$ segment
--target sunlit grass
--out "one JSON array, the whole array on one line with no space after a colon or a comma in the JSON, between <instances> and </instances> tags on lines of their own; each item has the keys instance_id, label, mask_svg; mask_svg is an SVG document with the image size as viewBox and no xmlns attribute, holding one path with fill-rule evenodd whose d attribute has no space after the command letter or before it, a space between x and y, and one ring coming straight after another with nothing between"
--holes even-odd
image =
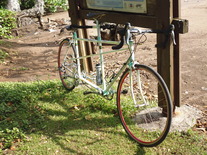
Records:
<instances>
[{"instance_id":1,"label":"sunlit grass","mask_svg":"<svg viewBox=\"0 0 207 155\"><path fill-rule=\"evenodd\" d=\"M81 88L76 88L71 92L69 92L64 89L59 81L35 81L37 82L19 83L0 83L0 131L12 130L14 127L18 129L12 137L9 133L0 138L0 153L27 154L98 154L102 155L118 154L122 155L131 154L199 154L205 154L207 150L207 141L206 136L197 133L193 131L171 133L161 145L153 148L143 148L129 138L125 132L121 124L117 114L115 98L110 101L103 98L98 95L91 94L89 95L83 95L84 90ZM5 146L5 138L10 136L11 140L11 145ZM15 140L16 135L19 140ZM22 134L26 136L21 137Z\"/></svg>"}]
</instances>

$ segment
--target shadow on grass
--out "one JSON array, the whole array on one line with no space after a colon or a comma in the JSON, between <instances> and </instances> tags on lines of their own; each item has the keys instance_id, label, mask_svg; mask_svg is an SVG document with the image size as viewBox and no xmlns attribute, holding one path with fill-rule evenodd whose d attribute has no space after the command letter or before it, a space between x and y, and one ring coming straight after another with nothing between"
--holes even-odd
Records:
<instances>
[{"instance_id":1,"label":"shadow on grass","mask_svg":"<svg viewBox=\"0 0 207 155\"><path fill-rule=\"evenodd\" d=\"M113 101L107 104L108 101L94 95L84 96L82 94L79 90L69 93L56 84L50 84L42 88L43 86L34 89L33 87L29 89L27 85L25 89L19 86L5 87L0 87L5 93L0 93L0 97L6 97L9 99L2 99L1 107L2 115L0 121L1 125L0 129L4 130L8 128L17 127L29 135L32 133L39 133L51 139L57 145L67 152L77 154L85 154L84 150L77 149L83 147L95 149L102 149L100 144L104 141L106 143L110 142L109 146L114 143L114 147L118 149L117 145L121 145L125 143L134 143L128 140L128 135L124 132L119 119L115 111L117 106L113 105L110 107ZM145 150L137 144L137 154L145 154ZM26 91L28 93L22 93Z\"/></svg>"},{"instance_id":2,"label":"shadow on grass","mask_svg":"<svg viewBox=\"0 0 207 155\"><path fill-rule=\"evenodd\" d=\"M124 133L119 118L112 113L105 114L99 115L99 112L94 110L90 111L90 107L85 106L81 107L70 106L70 103L67 104L59 102L58 104L64 109L64 112L60 112L59 110L47 110L48 116L60 117L64 117L64 120L55 121L50 118L47 122L47 129L42 132L47 131L43 134L52 138L54 142L58 145L63 149L71 153L80 154L86 153L76 149L76 146L71 147L63 142L62 135L66 135L69 137L73 137L69 140L71 144L72 143L76 143L74 144L81 147L89 147L95 144L100 145L106 138L107 143L108 136L105 137L106 134L112 134L116 137L122 137L129 138L125 132ZM146 154L143 148L137 145L137 154ZM81 131L85 132L82 135Z\"/></svg>"}]
</instances>

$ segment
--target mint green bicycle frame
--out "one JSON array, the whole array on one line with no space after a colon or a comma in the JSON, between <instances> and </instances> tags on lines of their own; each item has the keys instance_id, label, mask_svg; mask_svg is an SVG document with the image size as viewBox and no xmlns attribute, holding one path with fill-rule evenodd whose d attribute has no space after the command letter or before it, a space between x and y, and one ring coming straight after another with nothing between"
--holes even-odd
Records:
<instances>
[{"instance_id":1,"label":"mint green bicycle frame","mask_svg":"<svg viewBox=\"0 0 207 155\"><path fill-rule=\"evenodd\" d=\"M131 39L129 39L128 43L126 43L128 47L117 50L113 50L105 52L102 51L102 44L104 43L114 45L119 44L119 42L117 41L109 41L103 40L101 39L100 26L97 20L96 22L96 26L94 26L92 27L97 29L97 35L98 33L97 39L93 39L79 38L77 37L77 33L75 30L73 33L73 39L75 47L76 57L75 59L77 60L78 70L78 75L75 75L82 81L83 81L94 88L101 94L105 96L106 95L112 94L116 92L113 92L109 91L110 89L117 79L123 72L127 67L131 70L133 69L135 63L134 60L134 49L133 40ZM109 84L110 85L106 85L104 67L104 59L103 55L106 54L115 52L119 51L123 51L125 50L129 50L130 54L129 58L127 60L123 65L119 71L113 79ZM85 78L84 77L81 72L80 58L81 59L82 59L99 55L102 74L102 84L103 88L101 88L97 85L91 82ZM79 56L78 41L91 42L97 43L99 47L99 53L97 54L93 54L85 56Z\"/></svg>"}]
</instances>

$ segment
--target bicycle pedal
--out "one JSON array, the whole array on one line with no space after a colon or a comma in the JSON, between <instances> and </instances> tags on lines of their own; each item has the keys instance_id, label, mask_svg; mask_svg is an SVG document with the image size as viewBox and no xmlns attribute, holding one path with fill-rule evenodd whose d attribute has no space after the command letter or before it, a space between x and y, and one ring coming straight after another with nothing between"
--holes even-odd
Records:
<instances>
[{"instance_id":1,"label":"bicycle pedal","mask_svg":"<svg viewBox=\"0 0 207 155\"><path fill-rule=\"evenodd\" d=\"M128 90L124 89L126 90L122 90L121 93L123 94L127 94L128 92Z\"/></svg>"},{"instance_id":2,"label":"bicycle pedal","mask_svg":"<svg viewBox=\"0 0 207 155\"><path fill-rule=\"evenodd\" d=\"M92 93L94 92L90 92L86 91L87 92L83 92L83 95L87 95Z\"/></svg>"}]
</instances>

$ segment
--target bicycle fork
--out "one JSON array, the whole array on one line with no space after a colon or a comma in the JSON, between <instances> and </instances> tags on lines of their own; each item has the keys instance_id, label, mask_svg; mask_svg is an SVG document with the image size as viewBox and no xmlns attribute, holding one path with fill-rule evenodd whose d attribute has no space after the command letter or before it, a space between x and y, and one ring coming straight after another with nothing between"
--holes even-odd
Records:
<instances>
[{"instance_id":1,"label":"bicycle fork","mask_svg":"<svg viewBox=\"0 0 207 155\"><path fill-rule=\"evenodd\" d=\"M131 55L131 62L129 64L129 70L130 68L129 72L130 86L130 90L131 94L135 107L139 108L137 107L147 106L148 104L144 96L142 85L141 79L141 75L139 70L135 70L136 74L135 75L136 81L137 79L138 88L140 92L140 96L137 97L140 97L142 99L143 103L139 104L137 103L136 98L134 91L133 75L132 73L134 68L135 68L135 64L138 64L138 62L135 62L134 46L133 40L130 38L129 42L127 43L129 47Z\"/></svg>"}]
</instances>

